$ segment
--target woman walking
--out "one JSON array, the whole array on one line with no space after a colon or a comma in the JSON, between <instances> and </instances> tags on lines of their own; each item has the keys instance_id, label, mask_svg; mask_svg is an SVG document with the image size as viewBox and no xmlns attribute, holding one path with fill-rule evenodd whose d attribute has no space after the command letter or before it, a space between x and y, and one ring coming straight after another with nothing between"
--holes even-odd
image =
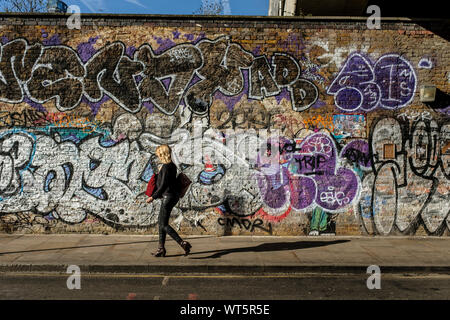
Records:
<instances>
[{"instance_id":1,"label":"woman walking","mask_svg":"<svg viewBox=\"0 0 450 320\"><path fill-rule=\"evenodd\" d=\"M156 188L151 197L147 198L147 203L151 203L153 200L162 198L162 201L158 218L159 232L159 249L153 254L155 257L166 256L165 244L166 234L168 234L185 250L185 255L189 254L191 247L190 242L183 241L174 229L169 224L169 220L171 212L179 199L179 187L177 184L177 169L171 158L171 148L167 145L162 145L156 148L156 154L160 162L163 164L159 171L156 181Z\"/></svg>"}]
</instances>

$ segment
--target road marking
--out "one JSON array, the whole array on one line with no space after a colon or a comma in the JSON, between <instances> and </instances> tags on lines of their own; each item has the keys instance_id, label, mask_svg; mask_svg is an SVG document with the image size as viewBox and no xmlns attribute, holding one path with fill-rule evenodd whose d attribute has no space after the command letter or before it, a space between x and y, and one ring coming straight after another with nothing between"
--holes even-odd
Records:
<instances>
[{"instance_id":1,"label":"road marking","mask_svg":"<svg viewBox=\"0 0 450 320\"><path fill-rule=\"evenodd\" d=\"M153 300L160 300L160 296L155 296Z\"/></svg>"},{"instance_id":2,"label":"road marking","mask_svg":"<svg viewBox=\"0 0 450 320\"><path fill-rule=\"evenodd\" d=\"M162 282L162 286L166 286L169 280L169 277L165 276L167 277L164 277Z\"/></svg>"}]
</instances>

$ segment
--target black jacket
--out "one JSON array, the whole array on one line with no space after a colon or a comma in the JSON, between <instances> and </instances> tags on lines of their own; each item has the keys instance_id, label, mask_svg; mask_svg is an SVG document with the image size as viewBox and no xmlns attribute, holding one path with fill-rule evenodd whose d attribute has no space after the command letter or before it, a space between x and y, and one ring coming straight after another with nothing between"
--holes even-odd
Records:
<instances>
[{"instance_id":1,"label":"black jacket","mask_svg":"<svg viewBox=\"0 0 450 320\"><path fill-rule=\"evenodd\" d=\"M177 195L179 191L178 189L177 176L177 169L174 163L172 162L164 164L157 175L156 188L152 195L152 198L155 199L161 198L162 196L169 195Z\"/></svg>"}]
</instances>

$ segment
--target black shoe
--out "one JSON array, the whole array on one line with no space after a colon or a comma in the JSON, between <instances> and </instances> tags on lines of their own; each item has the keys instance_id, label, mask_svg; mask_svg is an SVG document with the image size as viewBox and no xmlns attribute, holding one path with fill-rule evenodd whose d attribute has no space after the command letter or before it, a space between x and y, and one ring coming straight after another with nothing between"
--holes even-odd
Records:
<instances>
[{"instance_id":1,"label":"black shoe","mask_svg":"<svg viewBox=\"0 0 450 320\"><path fill-rule=\"evenodd\" d=\"M184 255L187 256L189 254L192 247L190 243L186 241L182 241L180 244L180 246L184 249L185 253Z\"/></svg>"},{"instance_id":2,"label":"black shoe","mask_svg":"<svg viewBox=\"0 0 450 320\"><path fill-rule=\"evenodd\" d=\"M152 253L153 256L158 257L165 257L166 253L166 252L165 248L159 248L156 252Z\"/></svg>"}]
</instances>

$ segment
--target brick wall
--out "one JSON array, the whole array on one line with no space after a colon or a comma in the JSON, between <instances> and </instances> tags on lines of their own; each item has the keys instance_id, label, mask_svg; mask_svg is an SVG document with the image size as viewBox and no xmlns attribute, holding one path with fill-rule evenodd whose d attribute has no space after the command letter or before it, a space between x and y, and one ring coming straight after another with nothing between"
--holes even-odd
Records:
<instances>
[{"instance_id":1,"label":"brick wall","mask_svg":"<svg viewBox=\"0 0 450 320\"><path fill-rule=\"evenodd\" d=\"M450 87L448 22L436 20L383 19L381 30L368 30L363 18L283 18L239 17L235 19L188 16L144 16L82 15L81 29L69 29L66 24L68 15L48 14L21 15L3 14L0 18L1 55L0 68L0 232L30 232L155 233L160 203L146 204L146 183L157 169L155 147L167 143L173 148L173 161L193 182L187 194L174 209L172 224L184 234L322 235L335 232L339 235L449 235ZM435 102L420 102L420 87L433 84L437 89Z\"/></svg>"}]
</instances>

